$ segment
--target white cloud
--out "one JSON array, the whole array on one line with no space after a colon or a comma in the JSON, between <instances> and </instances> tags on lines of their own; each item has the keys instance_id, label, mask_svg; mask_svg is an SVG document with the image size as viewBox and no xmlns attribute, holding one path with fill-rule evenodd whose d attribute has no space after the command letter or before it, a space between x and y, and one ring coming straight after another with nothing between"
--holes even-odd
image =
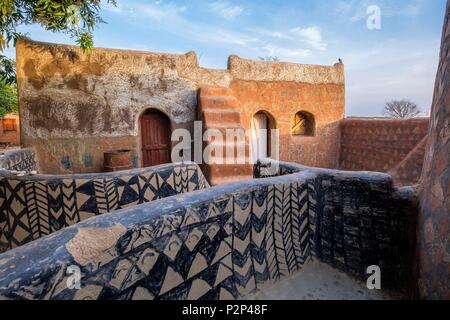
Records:
<instances>
[{"instance_id":1,"label":"white cloud","mask_svg":"<svg viewBox=\"0 0 450 320\"><path fill-rule=\"evenodd\" d=\"M305 43L311 47L316 50L322 51L326 50L326 45L323 41L323 36L322 38L321 30L317 27L316 26L312 26L312 27L303 28L299 27L291 29L290 31L294 34L299 37L299 41Z\"/></svg>"},{"instance_id":2,"label":"white cloud","mask_svg":"<svg viewBox=\"0 0 450 320\"><path fill-rule=\"evenodd\" d=\"M151 19L159 21L170 18L178 18L179 14L185 12L188 8L185 6L180 6L169 4L161 5L162 1L158 1L153 5L141 5L136 8L140 14L142 14Z\"/></svg>"},{"instance_id":3,"label":"white cloud","mask_svg":"<svg viewBox=\"0 0 450 320\"><path fill-rule=\"evenodd\" d=\"M277 31L260 28L252 28L251 31L262 36L276 39L287 40L293 40L293 38L288 33L288 32Z\"/></svg>"},{"instance_id":4,"label":"white cloud","mask_svg":"<svg viewBox=\"0 0 450 320\"><path fill-rule=\"evenodd\" d=\"M242 7L238 5L234 5L227 1L224 1L220 0L213 3L209 6L212 11L216 14L223 18L228 20L232 20L244 13L245 9Z\"/></svg>"},{"instance_id":5,"label":"white cloud","mask_svg":"<svg viewBox=\"0 0 450 320\"><path fill-rule=\"evenodd\" d=\"M295 59L303 58L307 57L310 53L310 50L306 49L293 49L277 46L273 44L267 44L261 48L261 51L270 56L282 57L289 58L297 58Z\"/></svg>"}]
</instances>

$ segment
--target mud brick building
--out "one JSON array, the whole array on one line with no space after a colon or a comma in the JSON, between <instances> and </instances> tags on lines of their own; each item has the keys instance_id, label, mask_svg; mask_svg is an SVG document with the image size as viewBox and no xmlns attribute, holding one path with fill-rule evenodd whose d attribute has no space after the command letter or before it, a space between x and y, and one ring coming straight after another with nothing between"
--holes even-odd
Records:
<instances>
[{"instance_id":1,"label":"mud brick building","mask_svg":"<svg viewBox=\"0 0 450 320\"><path fill-rule=\"evenodd\" d=\"M280 130L281 140L281 159L330 168L337 167L339 148L339 122L344 116L344 68L342 64L331 66L318 66L250 61L231 56L227 70L212 70L201 68L193 51L184 55L161 54L109 49L94 49L88 56L75 47L35 42L26 39L17 42L17 67L23 147L35 147L42 171L47 173L98 172L102 170L104 152L114 149L132 148L134 167L153 165L143 157L147 135L161 135L163 140L156 142L171 148L170 131L183 127L193 132L194 120L203 120L204 128L237 128L250 129L252 116L259 113L267 118L266 125ZM314 133L306 135L293 135L292 131L296 113L309 114ZM243 167L221 168L235 176L251 176L251 166ZM211 87L218 87L223 89L207 91ZM160 132L147 131L150 122L152 129Z\"/></svg>"},{"instance_id":2,"label":"mud brick building","mask_svg":"<svg viewBox=\"0 0 450 320\"><path fill-rule=\"evenodd\" d=\"M392 172L399 184L408 184L419 181L423 160L425 139L429 120L396 121L373 119L344 119L345 107L344 65L340 63L330 66L305 65L277 62L252 61L230 56L227 70L213 70L200 67L195 52L179 55L108 49L95 49L88 55L72 46L43 43L22 39L17 44L17 67L20 108L22 146L34 148L43 173L90 173L103 171L104 153L113 150L132 149L133 167L143 167L170 162L170 153L176 143L171 141L171 133L178 128L188 129L194 138L194 120L202 121L203 131L214 129L225 133L226 129L252 130L258 141L258 148L263 150L259 157L271 156L271 129L279 129L279 159L316 167L341 169ZM212 185L252 178L252 166L248 164L213 164L202 167ZM224 161L230 141L209 141L222 149ZM247 140L244 147L247 157L251 152L251 141ZM259 137L261 129L268 129L267 136Z\"/></svg>"}]
</instances>

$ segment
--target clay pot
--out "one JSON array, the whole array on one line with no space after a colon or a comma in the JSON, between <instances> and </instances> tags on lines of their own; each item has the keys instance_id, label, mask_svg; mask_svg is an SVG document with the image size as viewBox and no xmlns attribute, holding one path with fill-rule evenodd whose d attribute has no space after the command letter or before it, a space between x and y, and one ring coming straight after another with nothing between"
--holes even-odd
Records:
<instances>
[{"instance_id":1,"label":"clay pot","mask_svg":"<svg viewBox=\"0 0 450 320\"><path fill-rule=\"evenodd\" d=\"M104 153L104 172L112 172L119 171L128 170L132 169L132 154L131 150L115 150Z\"/></svg>"}]
</instances>

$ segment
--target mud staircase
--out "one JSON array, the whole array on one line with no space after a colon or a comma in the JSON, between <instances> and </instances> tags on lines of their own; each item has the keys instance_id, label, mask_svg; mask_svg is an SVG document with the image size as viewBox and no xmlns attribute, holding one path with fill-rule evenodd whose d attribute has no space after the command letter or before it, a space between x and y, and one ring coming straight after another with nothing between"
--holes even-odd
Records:
<instances>
[{"instance_id":1,"label":"mud staircase","mask_svg":"<svg viewBox=\"0 0 450 320\"><path fill-rule=\"evenodd\" d=\"M223 141L212 139L205 143L204 147L209 146L212 148L220 148L224 151L222 155L214 155L209 164L202 164L202 169L212 186L245 180L252 179L253 175L253 166L248 163L249 148L247 140L239 142L226 139L227 129L236 129L245 130L241 123L241 117L238 108L238 100L234 97L231 89L227 88L221 88L205 87L200 89L199 98L199 117L203 124L203 130L214 129L220 131L223 136ZM240 164L237 160L238 150L244 148L245 152L246 164ZM226 153L228 149L234 150L232 155Z\"/></svg>"}]
</instances>

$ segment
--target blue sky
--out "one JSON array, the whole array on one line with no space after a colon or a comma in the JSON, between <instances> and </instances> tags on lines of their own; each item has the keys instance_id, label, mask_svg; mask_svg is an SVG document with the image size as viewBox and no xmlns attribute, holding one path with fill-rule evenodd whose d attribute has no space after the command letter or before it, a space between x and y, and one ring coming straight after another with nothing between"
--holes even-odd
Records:
<instances>
[{"instance_id":1,"label":"blue sky","mask_svg":"<svg viewBox=\"0 0 450 320\"><path fill-rule=\"evenodd\" d=\"M271 1L229 0L126 0L117 0L118 7L104 6L101 15L109 23L100 25L95 32L95 45L99 47L125 48L161 52L184 53L193 49L197 54L202 67L225 68L228 56L233 53L245 58L256 59L261 56L276 56L283 61L312 64L332 65L340 58L344 61L346 72L346 116L380 116L385 102L394 99L408 98L416 102L425 112L430 108L438 60L439 48L446 0L275 0ZM73 44L73 40L63 34L50 33L37 26L25 26L20 31L28 32L30 37L36 40ZM368 30L366 23L368 16L366 10L369 5L377 5L381 10L381 30ZM15 57L14 48L5 51L8 56Z\"/></svg>"}]
</instances>

